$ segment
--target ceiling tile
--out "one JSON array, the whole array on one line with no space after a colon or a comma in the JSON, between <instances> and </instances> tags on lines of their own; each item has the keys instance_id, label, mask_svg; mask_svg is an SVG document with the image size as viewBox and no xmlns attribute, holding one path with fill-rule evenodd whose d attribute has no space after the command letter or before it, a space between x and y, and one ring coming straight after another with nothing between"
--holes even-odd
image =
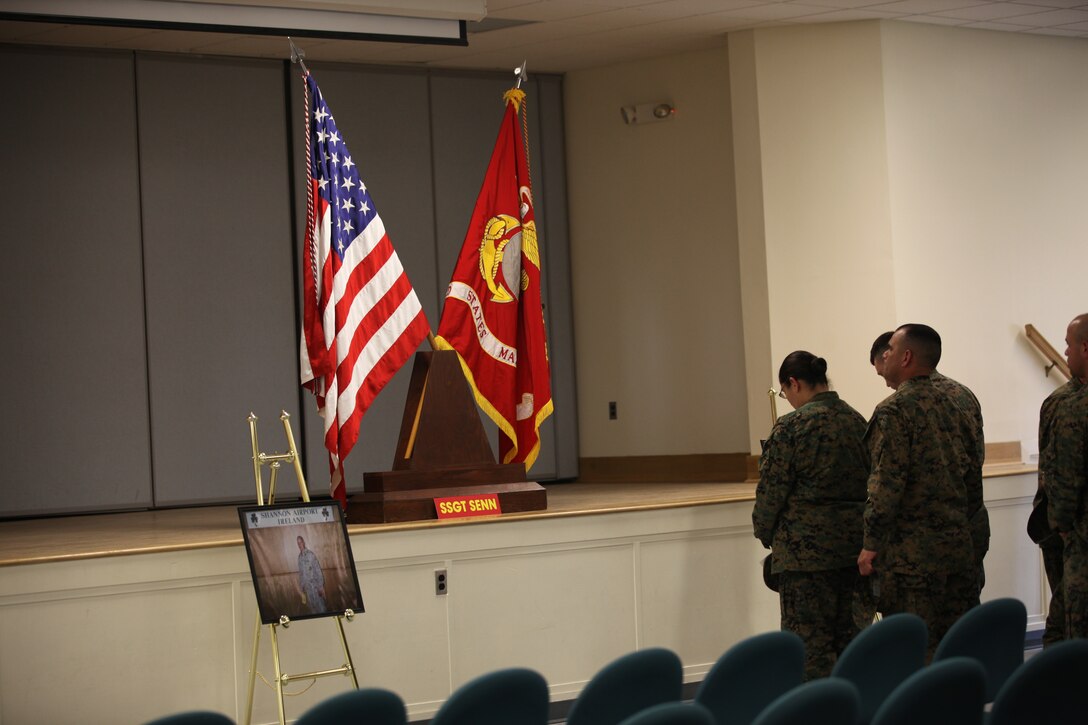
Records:
<instances>
[{"instance_id":1,"label":"ceiling tile","mask_svg":"<svg viewBox=\"0 0 1088 725\"><path fill-rule=\"evenodd\" d=\"M902 15L909 14L910 11L896 11L881 7L887 4L889 0L803 0L808 4L837 8L844 9L854 9L865 8L887 12L897 12Z\"/></svg>"},{"instance_id":2,"label":"ceiling tile","mask_svg":"<svg viewBox=\"0 0 1088 725\"><path fill-rule=\"evenodd\" d=\"M1039 12L1039 7L1018 3L994 2L985 4L936 12L930 14L939 16L980 21L1012 17L1023 15L1035 14Z\"/></svg>"},{"instance_id":3,"label":"ceiling tile","mask_svg":"<svg viewBox=\"0 0 1088 725\"><path fill-rule=\"evenodd\" d=\"M1088 7L1088 3L1084 0L1017 0L1017 2L1035 6L1051 8L1065 8Z\"/></svg>"},{"instance_id":4,"label":"ceiling tile","mask_svg":"<svg viewBox=\"0 0 1088 725\"><path fill-rule=\"evenodd\" d=\"M1021 25L1029 25L1039 27L1047 27L1088 21L1088 10L1074 9L1062 9L1017 16L1009 21Z\"/></svg>"},{"instance_id":5,"label":"ceiling tile","mask_svg":"<svg viewBox=\"0 0 1088 725\"><path fill-rule=\"evenodd\" d=\"M980 21L968 23L962 26L975 29L996 30L1011 32L1018 32L1026 30L1025 26L1020 26L1007 23L992 21Z\"/></svg>"},{"instance_id":6,"label":"ceiling tile","mask_svg":"<svg viewBox=\"0 0 1088 725\"><path fill-rule=\"evenodd\" d=\"M930 15L911 15L902 19L910 22L914 22L938 25L958 26L964 24L969 21L952 18Z\"/></svg>"},{"instance_id":7,"label":"ceiling tile","mask_svg":"<svg viewBox=\"0 0 1088 725\"><path fill-rule=\"evenodd\" d=\"M777 3L773 4L766 4L737 10L718 13L714 13L713 16L741 18L753 20L787 20L804 17L820 15L834 11L828 8L814 5L804 5L797 3Z\"/></svg>"},{"instance_id":8,"label":"ceiling tile","mask_svg":"<svg viewBox=\"0 0 1088 725\"><path fill-rule=\"evenodd\" d=\"M804 23L849 22L863 20L903 18L904 14L865 8L833 10L822 14L804 17Z\"/></svg>"},{"instance_id":9,"label":"ceiling tile","mask_svg":"<svg viewBox=\"0 0 1088 725\"><path fill-rule=\"evenodd\" d=\"M1088 31L1079 31L1069 30L1063 27L1055 27L1053 28L1034 28L1024 32L1032 34L1049 35L1067 37L1080 37L1078 38L1088 37Z\"/></svg>"},{"instance_id":10,"label":"ceiling tile","mask_svg":"<svg viewBox=\"0 0 1088 725\"><path fill-rule=\"evenodd\" d=\"M980 4L980 0L895 0L892 2L888 2L872 7L884 10L914 14L925 14L941 12Z\"/></svg>"}]
</instances>

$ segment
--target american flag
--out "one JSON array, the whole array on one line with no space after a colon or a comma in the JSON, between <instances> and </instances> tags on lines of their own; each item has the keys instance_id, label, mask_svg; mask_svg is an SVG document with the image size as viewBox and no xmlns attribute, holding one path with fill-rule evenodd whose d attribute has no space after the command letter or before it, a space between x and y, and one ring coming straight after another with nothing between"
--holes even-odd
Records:
<instances>
[{"instance_id":1,"label":"american flag","mask_svg":"<svg viewBox=\"0 0 1088 725\"><path fill-rule=\"evenodd\" d=\"M307 115L306 120L308 182L306 248L304 260L304 314L301 351L301 383L314 393L324 422L324 441L329 457L332 496L346 503L343 462L357 442L361 418L384 386L416 350L430 329L422 307L394 250L368 190L311 73L305 73Z\"/></svg>"}]
</instances>

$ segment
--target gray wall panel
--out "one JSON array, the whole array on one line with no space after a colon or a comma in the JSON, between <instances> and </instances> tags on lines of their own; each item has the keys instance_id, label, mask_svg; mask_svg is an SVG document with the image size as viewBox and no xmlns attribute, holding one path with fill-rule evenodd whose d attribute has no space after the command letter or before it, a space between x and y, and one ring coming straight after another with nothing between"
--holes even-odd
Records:
<instances>
[{"instance_id":1,"label":"gray wall panel","mask_svg":"<svg viewBox=\"0 0 1088 725\"><path fill-rule=\"evenodd\" d=\"M578 439L573 310L566 177L566 152L563 131L563 91L561 78L554 76L538 78L538 95L535 105L541 149L534 157L534 164L540 170L538 217L542 239L546 239L547 257L542 260L545 311L552 384L552 395L555 412L546 422L548 437L543 440L555 448L555 478L575 478L578 474Z\"/></svg>"},{"instance_id":2,"label":"gray wall panel","mask_svg":"<svg viewBox=\"0 0 1088 725\"><path fill-rule=\"evenodd\" d=\"M313 398L298 387L299 269L305 212L301 81L296 68L284 62L2 46L0 60L8 74L12 113L0 117L3 147L0 151L0 209L6 222L1 334L10 343L0 373L10 381L0 433L15 446L3 480L0 517L251 500L254 496L246 415L259 415L262 451L284 450L279 410L290 412L313 494L327 493L328 470ZM510 75L317 64L314 71L436 331L442 300L494 142ZM577 450L560 77L531 78L528 87L534 188L543 245L545 306L557 413L543 427L544 449L531 477L544 481L576 475ZM364 420L360 440L347 462L348 491L362 491L362 474L391 469L411 368L410 364L386 387ZM293 495L293 475L280 486L281 498ZM482 416L495 446L496 428Z\"/></svg>"},{"instance_id":3,"label":"gray wall panel","mask_svg":"<svg viewBox=\"0 0 1088 725\"><path fill-rule=\"evenodd\" d=\"M254 495L246 414L252 411L262 418L263 447L268 453L285 448L277 417L283 408L297 420L298 333L295 312L283 66L278 62L140 55L137 60L153 447L156 506L238 499Z\"/></svg>"},{"instance_id":4,"label":"gray wall panel","mask_svg":"<svg viewBox=\"0 0 1088 725\"><path fill-rule=\"evenodd\" d=\"M431 81L431 95L436 186L435 209L437 226L438 294L443 297L463 242L466 229L492 153L504 110L502 94L513 85L509 76L477 77L434 72ZM532 95L535 91L535 85L531 80L526 90Z\"/></svg>"},{"instance_id":5,"label":"gray wall panel","mask_svg":"<svg viewBox=\"0 0 1088 725\"><path fill-rule=\"evenodd\" d=\"M0 331L5 353L0 359L0 378L6 380L0 438L6 443L0 516L142 507L151 501L147 394L132 55L128 53L70 52L0 48L0 67L6 80L0 127L0 215L4 221L3 242L4 263L0 267Z\"/></svg>"}]
</instances>

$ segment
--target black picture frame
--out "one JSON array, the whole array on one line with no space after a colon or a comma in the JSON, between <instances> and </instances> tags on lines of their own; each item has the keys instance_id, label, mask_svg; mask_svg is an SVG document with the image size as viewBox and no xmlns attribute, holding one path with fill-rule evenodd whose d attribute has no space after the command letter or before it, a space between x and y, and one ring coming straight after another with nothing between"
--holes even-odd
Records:
<instances>
[{"instance_id":1,"label":"black picture frame","mask_svg":"<svg viewBox=\"0 0 1088 725\"><path fill-rule=\"evenodd\" d=\"M365 610L342 509L336 501L325 501L238 507L238 513L261 620L265 624L279 623L283 616L296 620L343 615L349 609L358 614Z\"/></svg>"}]
</instances>

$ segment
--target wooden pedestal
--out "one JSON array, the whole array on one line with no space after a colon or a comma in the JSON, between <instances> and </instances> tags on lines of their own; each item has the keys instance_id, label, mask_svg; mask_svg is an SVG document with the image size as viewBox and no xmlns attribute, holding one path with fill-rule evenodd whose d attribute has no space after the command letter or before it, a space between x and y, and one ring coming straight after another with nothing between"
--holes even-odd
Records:
<instances>
[{"instance_id":1,"label":"wooden pedestal","mask_svg":"<svg viewBox=\"0 0 1088 725\"><path fill-rule=\"evenodd\" d=\"M384 472L371 472L364 475L364 493L349 496L347 514L348 523L382 523L437 519L433 498L498 493L500 509L505 513L547 509L546 490L537 483L527 481L523 464L497 464L477 412L475 401L456 354L452 350L416 353L393 470Z\"/></svg>"}]
</instances>

